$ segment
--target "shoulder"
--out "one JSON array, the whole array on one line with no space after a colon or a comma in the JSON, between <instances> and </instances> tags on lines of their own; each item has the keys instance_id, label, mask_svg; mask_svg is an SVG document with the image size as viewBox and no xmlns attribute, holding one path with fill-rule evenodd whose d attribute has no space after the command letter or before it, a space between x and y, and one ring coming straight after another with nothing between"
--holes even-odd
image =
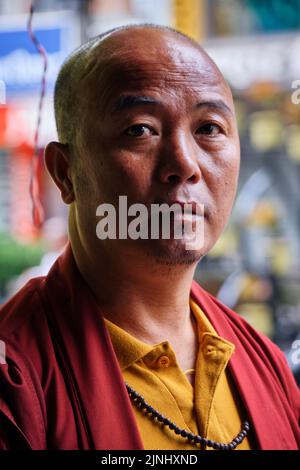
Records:
<instances>
[{"instance_id":1,"label":"shoulder","mask_svg":"<svg viewBox=\"0 0 300 470\"><path fill-rule=\"evenodd\" d=\"M270 384L275 381L279 384L290 404L296 412L299 419L300 417L300 392L293 375L290 369L284 354L276 344L263 334L258 331L237 313L225 305L195 282L193 282L191 294L194 299L199 305L212 323L216 330L220 334L236 345L236 354L241 359L240 364L246 362L242 359L247 357L254 368L258 368L265 379Z\"/></svg>"},{"instance_id":2,"label":"shoulder","mask_svg":"<svg viewBox=\"0 0 300 470\"><path fill-rule=\"evenodd\" d=\"M47 357L50 352L51 344L47 323L39 293L44 278L36 278L31 280L7 302L0 308L0 344L1 348L0 355L0 448L33 448L40 449L45 446L46 412L45 407L45 401L42 383L49 364Z\"/></svg>"},{"instance_id":3,"label":"shoulder","mask_svg":"<svg viewBox=\"0 0 300 470\"><path fill-rule=\"evenodd\" d=\"M6 344L6 354L9 354L9 345L14 344L21 353L23 357L28 357L34 364L40 376L42 373L42 369L45 364L42 364L43 358L51 346L50 332L44 303L42 294L45 277L38 278L34 278L29 281L9 300L0 308L0 340Z\"/></svg>"},{"instance_id":4,"label":"shoulder","mask_svg":"<svg viewBox=\"0 0 300 470\"><path fill-rule=\"evenodd\" d=\"M281 356L282 354L281 350L266 336L258 331L246 320L240 315L228 307L194 281L192 287L191 293L194 298L199 304L218 331L226 334L232 337L235 336L242 340L249 340L253 346L261 347L265 350L268 349L272 350L275 356Z\"/></svg>"},{"instance_id":5,"label":"shoulder","mask_svg":"<svg viewBox=\"0 0 300 470\"><path fill-rule=\"evenodd\" d=\"M8 337L15 333L15 331L23 327L26 322L30 321L32 317L36 316L41 307L40 297L38 292L44 280L43 276L38 278L34 278L29 281L12 297L3 305L0 308L0 329L1 335Z\"/></svg>"},{"instance_id":6,"label":"shoulder","mask_svg":"<svg viewBox=\"0 0 300 470\"><path fill-rule=\"evenodd\" d=\"M33 278L0 308L0 338L2 349L5 348L5 353L8 358L11 353L15 360L18 356L21 363L26 358L27 363L33 366L38 377L42 380L49 369L55 362L55 355L53 343L53 334L49 324L49 316L47 313L47 301L44 294L46 277L41 277L37 278Z\"/></svg>"}]
</instances>

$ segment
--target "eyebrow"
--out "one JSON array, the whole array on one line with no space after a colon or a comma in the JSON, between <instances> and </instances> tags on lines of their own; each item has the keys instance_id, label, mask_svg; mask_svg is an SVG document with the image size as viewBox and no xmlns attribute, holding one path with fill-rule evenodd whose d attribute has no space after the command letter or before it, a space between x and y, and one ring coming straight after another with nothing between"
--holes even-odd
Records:
<instances>
[{"instance_id":1,"label":"eyebrow","mask_svg":"<svg viewBox=\"0 0 300 470\"><path fill-rule=\"evenodd\" d=\"M219 101L205 102L200 102L195 105L195 108L199 108L203 107L210 108L225 112L231 114L229 115L233 115L233 113L229 106L228 106L221 100L217 100Z\"/></svg>"},{"instance_id":2,"label":"eyebrow","mask_svg":"<svg viewBox=\"0 0 300 470\"><path fill-rule=\"evenodd\" d=\"M154 105L161 104L161 103L155 99L151 97L147 96L127 95L123 95L118 98L115 102L112 107L112 112L118 112L138 106L150 104L151 105L156 104Z\"/></svg>"},{"instance_id":3,"label":"eyebrow","mask_svg":"<svg viewBox=\"0 0 300 470\"><path fill-rule=\"evenodd\" d=\"M124 110L129 109L140 106L147 105L162 105L162 103L154 98L149 96L129 95L123 95L118 98L114 103L112 107L112 112L120 112ZM209 108L224 112L228 114L233 115L233 113L229 106L225 104L221 99L216 101L198 102L193 108Z\"/></svg>"}]
</instances>

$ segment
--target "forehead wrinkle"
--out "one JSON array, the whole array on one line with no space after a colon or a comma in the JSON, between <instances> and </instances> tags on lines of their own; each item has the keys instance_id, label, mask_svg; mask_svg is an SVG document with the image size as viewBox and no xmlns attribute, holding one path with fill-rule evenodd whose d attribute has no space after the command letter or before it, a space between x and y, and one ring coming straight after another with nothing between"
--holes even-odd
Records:
<instances>
[{"instance_id":1,"label":"forehead wrinkle","mask_svg":"<svg viewBox=\"0 0 300 470\"><path fill-rule=\"evenodd\" d=\"M175 93L183 90L187 88L197 90L208 88L210 92L222 87L218 78L208 69L197 71L193 70L189 70L181 65L174 65L163 68L158 64L153 64L148 61L140 61L137 63L122 63L110 59L101 62L101 67L98 67L99 72L89 76L85 83L84 89L89 90L95 90L95 94L92 98L94 103L101 107L105 114L111 98L124 92L134 92L144 94L144 90L152 90L157 94L163 89L169 89L170 93Z\"/></svg>"},{"instance_id":2,"label":"forehead wrinkle","mask_svg":"<svg viewBox=\"0 0 300 470\"><path fill-rule=\"evenodd\" d=\"M187 87L198 89L211 87L211 91L218 89L228 98L228 86L218 68L205 52L194 47L176 40L172 36L171 41L165 38L161 41L163 48L159 49L157 44L151 46L148 42L144 44L147 55L143 52L143 47L138 49L139 54L133 54L132 44L133 38L127 35L125 46L123 37L121 45L119 38L113 37L104 39L102 43L91 51L81 76L82 91L86 96L88 92L92 105L96 104L99 111L99 105L104 112L112 97L125 91L142 92L151 88L158 92L161 88L170 88L170 92L177 92Z\"/></svg>"},{"instance_id":3,"label":"forehead wrinkle","mask_svg":"<svg viewBox=\"0 0 300 470\"><path fill-rule=\"evenodd\" d=\"M128 49L128 45L126 50L121 47L120 50L109 51L101 48L97 56L94 50L88 59L81 76L84 78L91 74L96 73L107 68L113 68L114 65L122 71L126 73L144 73L148 71L166 75L171 74L175 75L180 74L185 78L192 79L199 76L199 70L201 67L201 75L206 76L212 81L220 81L225 80L216 66L209 57L196 50L197 59L195 61L195 51L186 55L180 49L174 51L174 46L167 48L165 52L156 49L143 57L140 51L140 57L133 54L132 49ZM198 71L194 70L198 65Z\"/></svg>"},{"instance_id":4,"label":"forehead wrinkle","mask_svg":"<svg viewBox=\"0 0 300 470\"><path fill-rule=\"evenodd\" d=\"M200 45L187 38L176 35L174 31L167 31L149 27L138 27L138 25L127 30L121 30L105 37L99 42L95 42L88 52L86 59L86 65L82 71L82 78L95 71L102 64L103 60L106 62L110 60L126 65L142 60L151 61L155 66L155 62L162 68L165 64L168 71L172 62L178 67L181 63L184 68L189 65L194 69L195 63L201 64L201 68L209 73L222 80L223 77L215 63Z\"/></svg>"}]
</instances>

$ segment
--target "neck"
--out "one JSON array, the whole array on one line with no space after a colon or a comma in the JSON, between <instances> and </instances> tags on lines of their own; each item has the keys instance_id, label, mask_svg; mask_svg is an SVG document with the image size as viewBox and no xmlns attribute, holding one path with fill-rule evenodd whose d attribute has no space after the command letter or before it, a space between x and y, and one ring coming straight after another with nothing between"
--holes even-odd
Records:
<instances>
[{"instance_id":1,"label":"neck","mask_svg":"<svg viewBox=\"0 0 300 470\"><path fill-rule=\"evenodd\" d=\"M105 317L138 339L149 344L156 344L162 341L168 340L175 351L178 360L185 369L194 367L195 357L197 346L197 338L194 320L190 310L189 300L191 286L195 269L197 263L172 265L160 262L156 257L141 255L129 250L121 253L116 249L111 249L104 245L97 245L97 251L85 248L78 237L71 236L71 243L76 263L83 277L92 290Z\"/></svg>"},{"instance_id":2,"label":"neck","mask_svg":"<svg viewBox=\"0 0 300 470\"><path fill-rule=\"evenodd\" d=\"M138 269L138 263L134 263L132 259L127 256L114 256L108 257L103 252L101 257L97 256L96 266L90 264L90 259L83 256L72 244L75 260L81 273L93 292L103 312L104 316L121 327L150 342L155 339L155 335L167 331L177 334L190 317L190 308L189 304L190 290L193 278L195 267L186 267L180 266L178 270L173 266L164 266L156 265L148 260L141 261L142 269Z\"/></svg>"}]
</instances>

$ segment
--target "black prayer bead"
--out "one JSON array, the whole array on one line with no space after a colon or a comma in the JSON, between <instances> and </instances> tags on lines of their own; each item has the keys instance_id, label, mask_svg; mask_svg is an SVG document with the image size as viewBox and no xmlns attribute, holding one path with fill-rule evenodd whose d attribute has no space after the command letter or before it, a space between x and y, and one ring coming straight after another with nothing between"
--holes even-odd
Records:
<instances>
[{"instance_id":1,"label":"black prayer bead","mask_svg":"<svg viewBox=\"0 0 300 470\"><path fill-rule=\"evenodd\" d=\"M216 450L234 450L244 439L247 435L250 428L248 421L244 421L242 431L231 442L227 444L216 442L212 440L204 438L200 436L196 436L192 433L183 429L180 429L177 425L161 414L145 401L145 399L136 392L133 388L126 384L126 387L130 398L137 408L148 411L148 416L150 420L161 422L169 427L177 435L188 438L189 441L196 446L202 443L206 445L207 447L211 447Z\"/></svg>"}]
</instances>

